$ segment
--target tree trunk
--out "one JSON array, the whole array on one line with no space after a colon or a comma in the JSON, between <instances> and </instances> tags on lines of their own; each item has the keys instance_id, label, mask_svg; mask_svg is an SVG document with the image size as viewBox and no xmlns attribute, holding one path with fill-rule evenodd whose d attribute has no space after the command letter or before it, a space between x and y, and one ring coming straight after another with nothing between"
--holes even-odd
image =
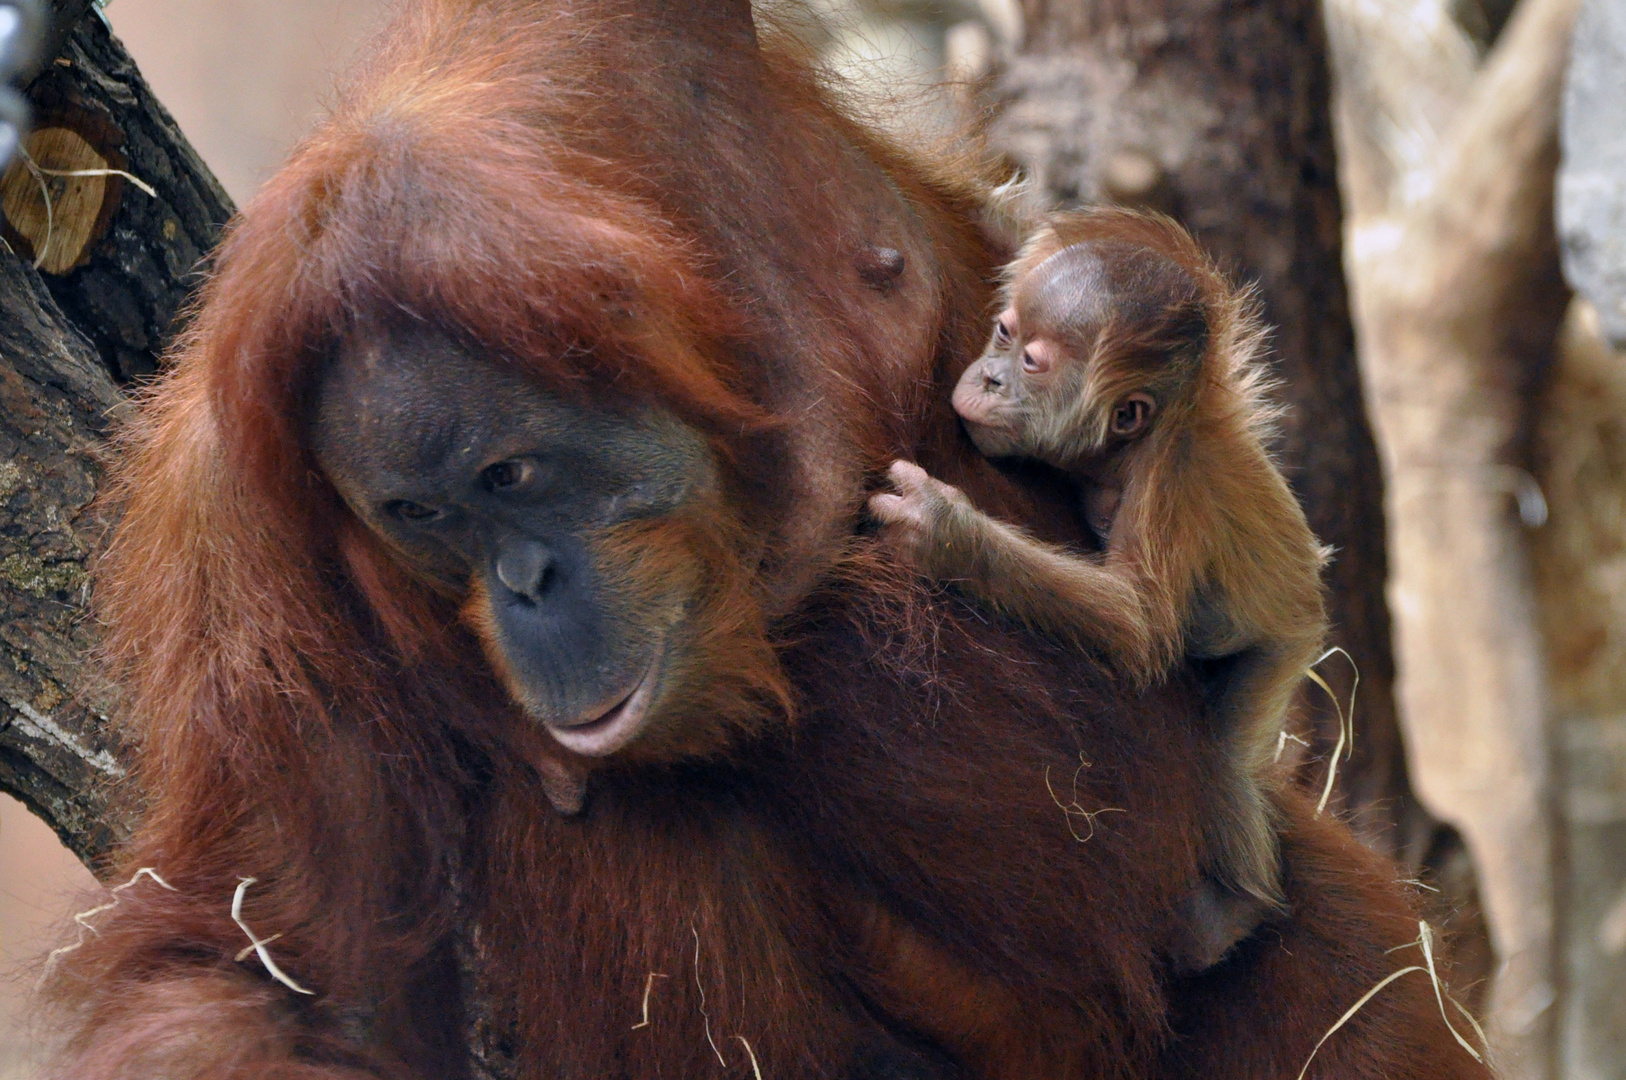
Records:
<instances>
[{"instance_id":1,"label":"tree trunk","mask_svg":"<svg viewBox=\"0 0 1626 1080\"><path fill-rule=\"evenodd\" d=\"M1394 595L1406 598L1398 628L1403 714L1416 757L1418 789L1433 810L1462 829L1474 854L1499 965L1490 1005L1493 1041L1509 1076L1541 1077L1553 1074L1557 860L1548 728L1550 704L1525 525L1538 525L1546 513L1529 472L1534 407L1568 297L1560 276L1552 211L1559 96L1575 0L1523 0L1483 64L1444 3L1339 2L1328 6L1337 16L1341 135L1346 155L1363 366L1388 472Z\"/></svg>"},{"instance_id":2,"label":"tree trunk","mask_svg":"<svg viewBox=\"0 0 1626 1080\"><path fill-rule=\"evenodd\" d=\"M1558 1020L1560 1065L1568 1075L1606 1080L1626 1080L1626 438L1626 193L1626 5L1613 0L1583 0L1572 39L1562 112L1558 218L1566 278L1578 293L1545 397L1540 404L1534 467L1552 510L1547 527L1536 534L1532 552L1549 662L1566 869L1560 881L1562 1011Z\"/></svg>"},{"instance_id":3,"label":"tree trunk","mask_svg":"<svg viewBox=\"0 0 1626 1080\"><path fill-rule=\"evenodd\" d=\"M226 196L142 81L131 60L98 17L75 18L88 4L58 3L54 39L59 45L27 89L35 112L27 159L15 161L0 180L3 238L10 251L0 251L0 612L0 788L15 794L52 826L72 850L92 864L123 831L135 806L117 797L122 768L105 722L110 691L93 680L83 659L95 641L86 616L87 568L103 541L107 524L93 502L101 477L107 424L123 403L120 383L152 372L180 309L232 208ZM104 175L61 176L73 170Z\"/></svg>"}]
</instances>

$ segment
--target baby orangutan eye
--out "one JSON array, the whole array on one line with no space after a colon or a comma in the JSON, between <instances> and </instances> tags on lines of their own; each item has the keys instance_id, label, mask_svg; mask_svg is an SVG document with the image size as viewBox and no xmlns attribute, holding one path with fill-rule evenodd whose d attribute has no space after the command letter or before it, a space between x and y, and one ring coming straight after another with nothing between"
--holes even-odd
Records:
<instances>
[{"instance_id":1,"label":"baby orangutan eye","mask_svg":"<svg viewBox=\"0 0 1626 1080\"><path fill-rule=\"evenodd\" d=\"M1148 394L1136 393L1128 396L1120 402L1114 411L1111 423L1111 433L1118 436L1130 436L1138 434L1149 424L1155 408L1155 404Z\"/></svg>"},{"instance_id":2,"label":"baby orangutan eye","mask_svg":"<svg viewBox=\"0 0 1626 1080\"><path fill-rule=\"evenodd\" d=\"M1011 344L1012 338L1010 331L1003 319L996 320L994 332L994 341L996 345L1001 348L1007 347Z\"/></svg>"}]
</instances>

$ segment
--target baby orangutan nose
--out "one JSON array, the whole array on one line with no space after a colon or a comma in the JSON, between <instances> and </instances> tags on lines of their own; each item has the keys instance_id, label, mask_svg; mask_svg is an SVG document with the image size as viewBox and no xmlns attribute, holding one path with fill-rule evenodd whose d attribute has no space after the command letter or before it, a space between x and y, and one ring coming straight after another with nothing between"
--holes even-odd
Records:
<instances>
[{"instance_id":1,"label":"baby orangutan nose","mask_svg":"<svg viewBox=\"0 0 1626 1080\"><path fill-rule=\"evenodd\" d=\"M526 539L504 541L500 544L495 562L495 573L502 585L515 595L533 603L539 603L551 577L553 559L547 548L537 541Z\"/></svg>"}]
</instances>

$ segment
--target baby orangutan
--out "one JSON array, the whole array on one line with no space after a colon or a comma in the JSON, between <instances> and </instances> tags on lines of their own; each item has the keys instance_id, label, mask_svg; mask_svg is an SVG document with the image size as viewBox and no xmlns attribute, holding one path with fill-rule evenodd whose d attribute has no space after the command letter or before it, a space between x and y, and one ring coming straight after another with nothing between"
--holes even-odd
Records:
<instances>
[{"instance_id":1,"label":"baby orangutan","mask_svg":"<svg viewBox=\"0 0 1626 1080\"><path fill-rule=\"evenodd\" d=\"M952 403L982 454L1045 462L1076 481L1082 515L1105 549L1099 556L1063 550L978 511L959 490L900 460L889 471L898 492L874 495L869 504L889 541L912 557L920 570L1047 634L1098 653L1141 685L1155 681L1184 658L1214 662L1213 720L1226 749L1227 774L1214 779L1206 874L1192 913L1215 954L1188 958L1195 967L1211 962L1282 899L1268 775L1285 711L1305 669L1316 657L1326 627L1318 572L1326 556L1261 439L1273 412L1264 402L1259 356L1265 335L1248 294L1230 285L1184 230L1169 219L1117 209L1057 215L1028 240L1006 274L1004 305L985 353L962 375Z\"/></svg>"}]
</instances>

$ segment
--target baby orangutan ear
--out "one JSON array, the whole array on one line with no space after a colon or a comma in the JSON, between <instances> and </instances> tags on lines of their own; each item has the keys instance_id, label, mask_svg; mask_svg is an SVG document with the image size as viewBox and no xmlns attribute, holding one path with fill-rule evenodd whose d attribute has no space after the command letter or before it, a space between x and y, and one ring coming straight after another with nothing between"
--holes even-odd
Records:
<instances>
[{"instance_id":1,"label":"baby orangutan ear","mask_svg":"<svg viewBox=\"0 0 1626 1080\"><path fill-rule=\"evenodd\" d=\"M1137 436L1148 428L1155 413L1156 403L1151 396L1143 392L1134 392L1122 399L1114 410L1110 426L1111 433L1115 436L1124 438Z\"/></svg>"}]
</instances>

